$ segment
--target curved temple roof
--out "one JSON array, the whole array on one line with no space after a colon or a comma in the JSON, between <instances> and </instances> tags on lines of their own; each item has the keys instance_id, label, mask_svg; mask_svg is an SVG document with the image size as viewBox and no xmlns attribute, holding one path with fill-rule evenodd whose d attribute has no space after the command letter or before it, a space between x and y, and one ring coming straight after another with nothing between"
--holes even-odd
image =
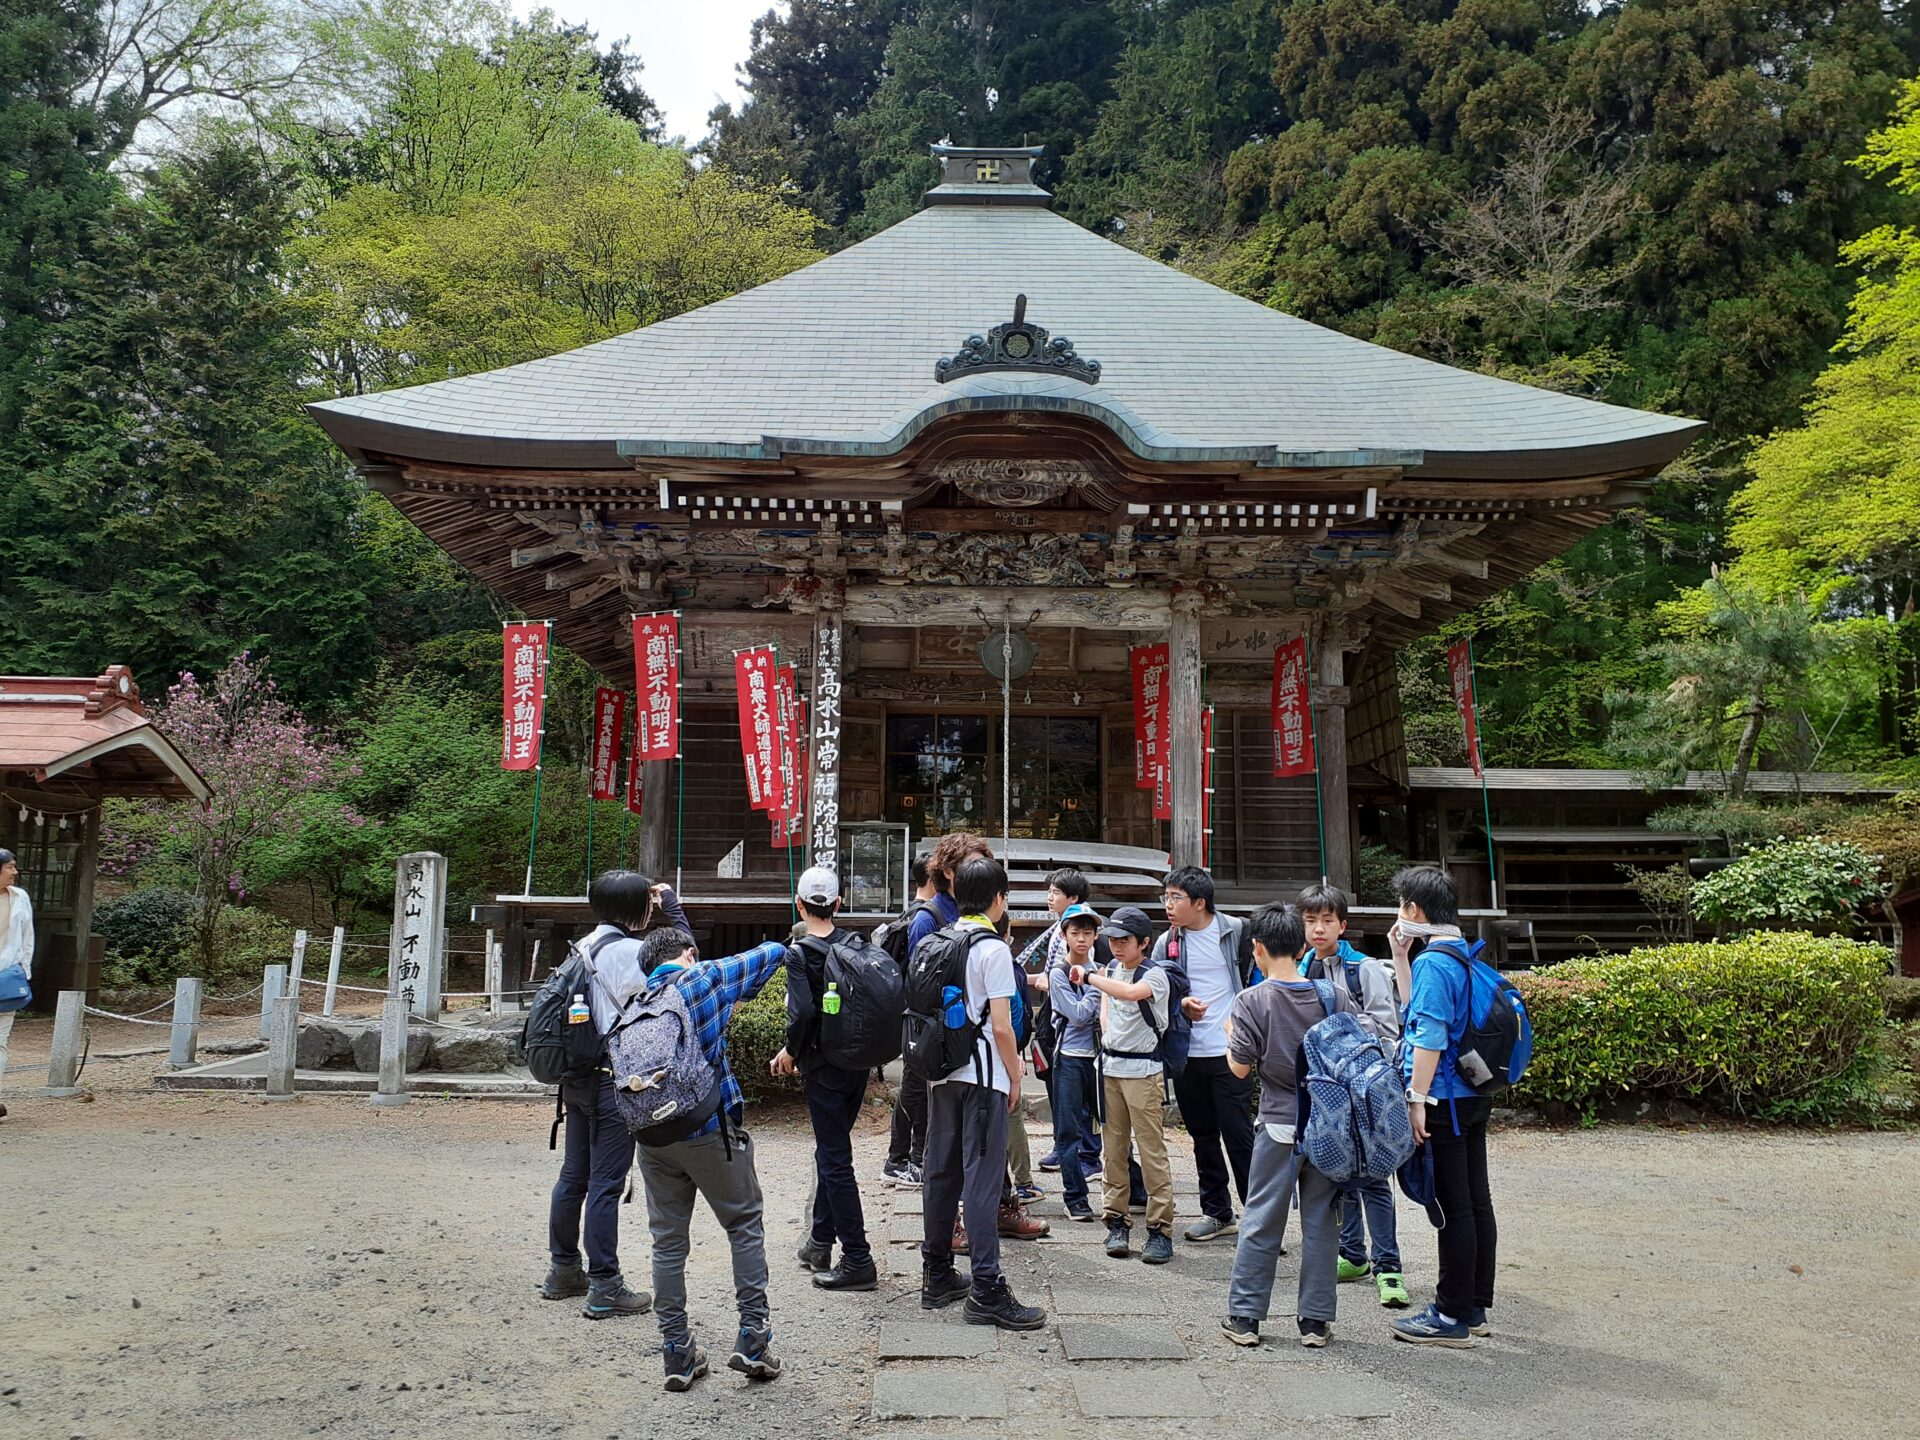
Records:
<instances>
[{"instance_id":1,"label":"curved temple roof","mask_svg":"<svg viewBox=\"0 0 1920 1440\"><path fill-rule=\"evenodd\" d=\"M784 454L891 456L934 420L960 411L1068 413L1101 422L1142 459L1164 462L1234 461L1280 467L1402 465L1410 477L1529 481L1618 472L1654 474L1706 428L1698 422L1618 407L1461 371L1355 339L1237 297L1108 241L1037 205L972 200L970 186L868 240L743 294L595 345L501 370L311 406L326 432L357 457L369 452L451 463L552 469L603 468L654 458L769 460ZM1029 319L1100 365L1096 384L1054 375L983 370L940 384L934 365L1013 316L1016 294L1027 295Z\"/></svg>"}]
</instances>

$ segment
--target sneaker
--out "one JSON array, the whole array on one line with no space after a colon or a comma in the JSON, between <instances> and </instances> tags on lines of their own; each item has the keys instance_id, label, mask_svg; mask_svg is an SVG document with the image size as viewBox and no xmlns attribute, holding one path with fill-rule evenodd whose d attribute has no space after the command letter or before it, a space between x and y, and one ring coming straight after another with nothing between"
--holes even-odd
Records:
<instances>
[{"instance_id":1,"label":"sneaker","mask_svg":"<svg viewBox=\"0 0 1920 1440\"><path fill-rule=\"evenodd\" d=\"M1467 1324L1443 1319L1436 1306L1430 1304L1418 1314L1391 1322L1390 1328L1394 1339L1413 1344L1433 1345L1451 1348L1470 1348L1475 1344Z\"/></svg>"},{"instance_id":2,"label":"sneaker","mask_svg":"<svg viewBox=\"0 0 1920 1440\"><path fill-rule=\"evenodd\" d=\"M888 1161L883 1167L883 1181L890 1185L901 1188L922 1188L924 1178L922 1168L909 1161Z\"/></svg>"},{"instance_id":3,"label":"sneaker","mask_svg":"<svg viewBox=\"0 0 1920 1440\"><path fill-rule=\"evenodd\" d=\"M1032 1203L1045 1198L1047 1192L1036 1184L1030 1183L1016 1186L1014 1192L1015 1200L1021 1203Z\"/></svg>"},{"instance_id":4,"label":"sneaker","mask_svg":"<svg viewBox=\"0 0 1920 1440\"><path fill-rule=\"evenodd\" d=\"M644 1314L651 1308L651 1296L645 1292L636 1292L627 1287L622 1276L617 1275L606 1281L595 1280L590 1282L586 1306L582 1310L583 1317L598 1320L620 1315Z\"/></svg>"},{"instance_id":5,"label":"sneaker","mask_svg":"<svg viewBox=\"0 0 1920 1440\"><path fill-rule=\"evenodd\" d=\"M1466 1323L1470 1334L1479 1337L1489 1336L1491 1332L1485 1307L1474 1307L1467 1319Z\"/></svg>"},{"instance_id":6,"label":"sneaker","mask_svg":"<svg viewBox=\"0 0 1920 1440\"><path fill-rule=\"evenodd\" d=\"M944 1308L970 1295L971 1287L969 1281L959 1276L951 1266L938 1269L924 1266L921 1290L921 1307L928 1310Z\"/></svg>"},{"instance_id":7,"label":"sneaker","mask_svg":"<svg viewBox=\"0 0 1920 1440\"><path fill-rule=\"evenodd\" d=\"M984 1287L974 1286L967 1299L964 1310L964 1318L967 1323L990 1325L1013 1331L1029 1331L1043 1328L1046 1319L1045 1312L1040 1307L1022 1305L1012 1294L1004 1278L996 1278Z\"/></svg>"},{"instance_id":8,"label":"sneaker","mask_svg":"<svg viewBox=\"0 0 1920 1440\"><path fill-rule=\"evenodd\" d=\"M950 1245L951 1252L956 1255L968 1255L970 1251L970 1243L967 1236L963 1220L956 1219Z\"/></svg>"},{"instance_id":9,"label":"sneaker","mask_svg":"<svg viewBox=\"0 0 1920 1440\"><path fill-rule=\"evenodd\" d=\"M801 1244L796 1253L802 1268L814 1272L822 1272L832 1268L832 1244L820 1245L816 1244L809 1239Z\"/></svg>"},{"instance_id":10,"label":"sneaker","mask_svg":"<svg viewBox=\"0 0 1920 1440\"><path fill-rule=\"evenodd\" d=\"M586 1295L590 1288L590 1283L583 1267L577 1264L568 1266L552 1263L539 1290L540 1297L549 1300L558 1300Z\"/></svg>"},{"instance_id":11,"label":"sneaker","mask_svg":"<svg viewBox=\"0 0 1920 1440\"><path fill-rule=\"evenodd\" d=\"M1333 1326L1329 1321L1301 1318L1297 1322L1301 1346L1308 1348L1324 1348L1331 1338Z\"/></svg>"},{"instance_id":12,"label":"sneaker","mask_svg":"<svg viewBox=\"0 0 1920 1440\"><path fill-rule=\"evenodd\" d=\"M1130 1254L1130 1227L1125 1221L1109 1220L1107 1224L1107 1237L1104 1243L1105 1252L1110 1258L1127 1258Z\"/></svg>"},{"instance_id":13,"label":"sneaker","mask_svg":"<svg viewBox=\"0 0 1920 1440\"><path fill-rule=\"evenodd\" d=\"M1065 1203L1065 1211L1069 1219L1079 1222L1091 1222L1097 1217L1088 1200L1070 1200Z\"/></svg>"},{"instance_id":14,"label":"sneaker","mask_svg":"<svg viewBox=\"0 0 1920 1440\"><path fill-rule=\"evenodd\" d=\"M1049 1173L1056 1173L1061 1170L1062 1160L1056 1148L1040 1159L1038 1163L1039 1170Z\"/></svg>"},{"instance_id":15,"label":"sneaker","mask_svg":"<svg viewBox=\"0 0 1920 1440\"><path fill-rule=\"evenodd\" d=\"M1221 1321L1221 1329L1228 1339L1237 1345L1245 1347L1257 1347L1262 1343L1258 1321L1242 1316L1229 1316Z\"/></svg>"},{"instance_id":16,"label":"sneaker","mask_svg":"<svg viewBox=\"0 0 1920 1440\"><path fill-rule=\"evenodd\" d=\"M877 1263L870 1257L863 1262L856 1263L848 1261L843 1257L839 1265L813 1275L812 1282L816 1288L832 1291L872 1291L878 1288Z\"/></svg>"},{"instance_id":17,"label":"sneaker","mask_svg":"<svg viewBox=\"0 0 1920 1440\"><path fill-rule=\"evenodd\" d=\"M1237 1234L1238 1228L1237 1221L1230 1217L1223 1219L1212 1216L1203 1216L1199 1221L1184 1232L1185 1239L1193 1243L1205 1243L1223 1237Z\"/></svg>"},{"instance_id":18,"label":"sneaker","mask_svg":"<svg viewBox=\"0 0 1920 1440\"><path fill-rule=\"evenodd\" d=\"M1376 1286L1380 1304L1385 1308L1402 1309L1409 1307L1410 1298L1402 1275L1396 1272L1382 1271L1376 1277Z\"/></svg>"},{"instance_id":19,"label":"sneaker","mask_svg":"<svg viewBox=\"0 0 1920 1440\"><path fill-rule=\"evenodd\" d=\"M1173 1247L1170 1235L1162 1231L1149 1230L1142 1253L1143 1262L1150 1265L1166 1264L1173 1258Z\"/></svg>"},{"instance_id":20,"label":"sneaker","mask_svg":"<svg viewBox=\"0 0 1920 1440\"><path fill-rule=\"evenodd\" d=\"M998 1232L1002 1237L1023 1240L1036 1240L1050 1233L1049 1221L1029 1215L1019 1202L1011 1204L1002 1204L998 1211L997 1224Z\"/></svg>"},{"instance_id":21,"label":"sneaker","mask_svg":"<svg viewBox=\"0 0 1920 1440\"><path fill-rule=\"evenodd\" d=\"M1336 1274L1337 1282L1342 1283L1356 1281L1369 1276L1372 1272L1370 1267L1366 1262L1356 1263L1349 1260L1344 1256L1340 1256L1337 1262Z\"/></svg>"},{"instance_id":22,"label":"sneaker","mask_svg":"<svg viewBox=\"0 0 1920 1440\"><path fill-rule=\"evenodd\" d=\"M680 1393L688 1391L696 1380L706 1377L710 1371L707 1355L689 1342L686 1346L665 1345L662 1352L665 1366L665 1387L669 1392Z\"/></svg>"},{"instance_id":23,"label":"sneaker","mask_svg":"<svg viewBox=\"0 0 1920 1440\"><path fill-rule=\"evenodd\" d=\"M770 1381L781 1373L783 1362L770 1351L771 1332L757 1332L743 1328L739 1331L735 1350L728 1360L729 1368L744 1374L751 1380Z\"/></svg>"}]
</instances>

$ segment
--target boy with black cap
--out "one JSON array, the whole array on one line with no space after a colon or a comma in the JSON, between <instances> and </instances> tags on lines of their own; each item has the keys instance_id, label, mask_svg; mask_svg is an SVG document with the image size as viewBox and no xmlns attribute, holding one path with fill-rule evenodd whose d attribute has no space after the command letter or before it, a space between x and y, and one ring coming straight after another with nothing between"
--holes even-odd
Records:
<instances>
[{"instance_id":1,"label":"boy with black cap","mask_svg":"<svg viewBox=\"0 0 1920 1440\"><path fill-rule=\"evenodd\" d=\"M863 937L834 923L841 899L838 878L833 870L815 865L800 875L795 895L805 933L787 950L787 1043L770 1064L773 1075L790 1075L799 1068L814 1134L816 1180L810 1236L798 1253L818 1289L868 1291L877 1289L877 1267L867 1238L852 1149L852 1131L865 1095L867 1070L850 1071L829 1061L821 1051L821 1018L840 998L830 995L825 969L829 952L835 945L867 945ZM843 1248L838 1266L831 1261L836 1237Z\"/></svg>"}]
</instances>

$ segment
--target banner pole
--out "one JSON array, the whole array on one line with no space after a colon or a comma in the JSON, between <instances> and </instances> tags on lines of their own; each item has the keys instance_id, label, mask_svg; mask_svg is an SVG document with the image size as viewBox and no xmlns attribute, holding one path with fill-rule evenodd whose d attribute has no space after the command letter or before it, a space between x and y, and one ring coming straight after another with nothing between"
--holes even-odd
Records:
<instances>
[{"instance_id":1,"label":"banner pole","mask_svg":"<svg viewBox=\"0 0 1920 1440\"><path fill-rule=\"evenodd\" d=\"M588 798L588 808L586 846L586 882L590 889L594 871L593 861L594 845L594 823L597 804L591 793L591 786Z\"/></svg>"},{"instance_id":2,"label":"banner pole","mask_svg":"<svg viewBox=\"0 0 1920 1440\"><path fill-rule=\"evenodd\" d=\"M1322 885L1328 884L1327 846L1325 834L1324 809L1319 738L1316 733L1314 737L1314 777L1318 842ZM1315 674L1311 636L1303 635L1305 665L1306 713L1308 726L1313 728L1312 690Z\"/></svg>"},{"instance_id":3,"label":"banner pole","mask_svg":"<svg viewBox=\"0 0 1920 1440\"><path fill-rule=\"evenodd\" d=\"M1489 889L1490 909L1500 909L1495 853L1490 810L1490 802L1484 757L1484 747L1480 742L1480 720L1477 691L1477 668L1474 662L1472 636L1468 635L1467 643L1469 687L1472 699L1475 721L1475 744L1478 754L1468 757L1478 762L1483 800L1483 822L1489 866Z\"/></svg>"},{"instance_id":4,"label":"banner pole","mask_svg":"<svg viewBox=\"0 0 1920 1440\"><path fill-rule=\"evenodd\" d=\"M542 693L541 728L538 738L535 771L534 815L530 835L528 858L523 889L523 898L531 895L540 819L544 776L544 741L546 726L545 700L546 648L543 646L541 668Z\"/></svg>"}]
</instances>

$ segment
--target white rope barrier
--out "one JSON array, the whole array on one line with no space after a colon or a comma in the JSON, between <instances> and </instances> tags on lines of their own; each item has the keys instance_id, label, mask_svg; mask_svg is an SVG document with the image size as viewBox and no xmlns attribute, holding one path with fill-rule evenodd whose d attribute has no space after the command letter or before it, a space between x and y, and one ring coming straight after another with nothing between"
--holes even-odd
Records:
<instances>
[{"instance_id":1,"label":"white rope barrier","mask_svg":"<svg viewBox=\"0 0 1920 1440\"><path fill-rule=\"evenodd\" d=\"M83 1006L84 1013L121 1022L165 1028L171 1028L172 1022L143 1019L133 1016L124 1015L90 1006Z\"/></svg>"}]
</instances>

